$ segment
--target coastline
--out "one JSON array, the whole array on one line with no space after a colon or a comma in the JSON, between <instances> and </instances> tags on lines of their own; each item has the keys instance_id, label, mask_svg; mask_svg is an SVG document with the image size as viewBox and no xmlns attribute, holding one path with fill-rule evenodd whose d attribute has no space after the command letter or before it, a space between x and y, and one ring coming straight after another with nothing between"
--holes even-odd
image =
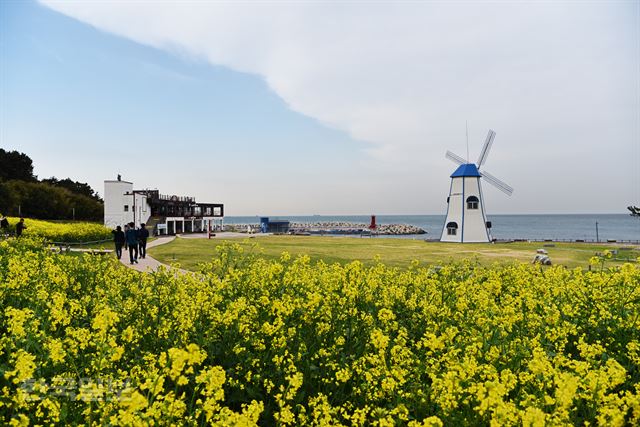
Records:
<instances>
[{"instance_id":1,"label":"coastline","mask_svg":"<svg viewBox=\"0 0 640 427\"><path fill-rule=\"evenodd\" d=\"M387 236L420 235L427 234L427 231L419 227L408 224L378 224L375 229L371 230L367 224L363 223L340 221L325 221L321 222L290 222L289 234L306 234L311 235L315 234L344 235L383 235ZM250 233L260 231L260 225L256 223L243 224L231 223L224 225L225 230L243 233Z\"/></svg>"},{"instance_id":2,"label":"coastline","mask_svg":"<svg viewBox=\"0 0 640 427\"><path fill-rule=\"evenodd\" d=\"M628 241L640 241L640 219L626 214L560 214L494 215L490 214L486 218L492 222L491 236L501 241L517 240L554 241L575 241L580 240L602 242L609 240ZM403 224L415 226L427 232L422 238L435 238L441 235L445 219L445 215L376 215L377 225L392 224ZM332 216L302 216L288 215L274 216L269 219L278 220L287 220L293 223L302 223L307 224L316 223L339 222L358 224L368 230L370 215ZM259 216L226 216L225 224L235 224L240 227L250 224L254 226L259 222ZM411 237L407 234L398 234L400 238Z\"/></svg>"}]
</instances>

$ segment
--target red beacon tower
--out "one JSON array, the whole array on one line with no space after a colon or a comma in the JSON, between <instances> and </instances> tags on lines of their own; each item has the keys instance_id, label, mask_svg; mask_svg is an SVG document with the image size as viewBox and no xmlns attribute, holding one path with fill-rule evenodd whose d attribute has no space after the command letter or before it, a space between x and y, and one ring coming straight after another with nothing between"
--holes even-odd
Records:
<instances>
[{"instance_id":1,"label":"red beacon tower","mask_svg":"<svg viewBox=\"0 0 640 427\"><path fill-rule=\"evenodd\" d=\"M372 231L377 229L376 220L376 216L374 215L371 216L371 221L369 227L370 231L371 229Z\"/></svg>"}]
</instances>

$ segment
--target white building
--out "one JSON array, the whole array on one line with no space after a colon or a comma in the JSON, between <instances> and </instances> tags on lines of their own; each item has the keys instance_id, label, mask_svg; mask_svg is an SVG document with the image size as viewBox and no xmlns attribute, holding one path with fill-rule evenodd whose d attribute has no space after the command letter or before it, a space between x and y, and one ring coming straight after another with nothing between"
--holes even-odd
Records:
<instances>
[{"instance_id":1,"label":"white building","mask_svg":"<svg viewBox=\"0 0 640 427\"><path fill-rule=\"evenodd\" d=\"M134 222L137 228L142 223L147 223L151 215L151 210L147 200L146 194L134 192L132 182L117 180L104 180L104 223L106 227L114 228L119 225L122 226L129 223Z\"/></svg>"},{"instance_id":2,"label":"white building","mask_svg":"<svg viewBox=\"0 0 640 427\"><path fill-rule=\"evenodd\" d=\"M224 204L198 203L191 197L185 197L161 195L158 190L134 190L132 182L124 181L118 176L119 180L104 180L104 225L113 228L133 222L137 228L144 222L153 233L159 234L171 234L195 232L204 232L210 229L215 230L222 229L224 217Z\"/></svg>"},{"instance_id":3,"label":"white building","mask_svg":"<svg viewBox=\"0 0 640 427\"><path fill-rule=\"evenodd\" d=\"M444 242L453 242L466 243L491 241L490 226L486 219L480 182L481 175L475 164L467 163L459 166L451 176L451 182L446 220L440 240Z\"/></svg>"}]
</instances>

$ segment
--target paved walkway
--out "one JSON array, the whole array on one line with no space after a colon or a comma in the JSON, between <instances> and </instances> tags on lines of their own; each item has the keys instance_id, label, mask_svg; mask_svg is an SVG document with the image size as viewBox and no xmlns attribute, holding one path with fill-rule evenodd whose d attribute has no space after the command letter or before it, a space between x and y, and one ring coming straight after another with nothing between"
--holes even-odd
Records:
<instances>
[{"instance_id":1,"label":"paved walkway","mask_svg":"<svg viewBox=\"0 0 640 427\"><path fill-rule=\"evenodd\" d=\"M148 253L148 249L171 242L175 239L175 236L168 236L166 237L160 237L152 241L147 244L147 253L146 258L143 259L139 258L137 264L130 264L129 252L124 250L122 253L121 263L126 266L141 272L156 271L161 265L169 269L169 266L160 262L153 258Z\"/></svg>"},{"instance_id":2,"label":"paved walkway","mask_svg":"<svg viewBox=\"0 0 640 427\"><path fill-rule=\"evenodd\" d=\"M271 236L273 233L254 233L250 234L237 232L216 232L210 239L218 239L241 238L247 238L262 237ZM179 237L188 239L199 238L208 238L208 233L190 233L188 234L180 234Z\"/></svg>"}]
</instances>

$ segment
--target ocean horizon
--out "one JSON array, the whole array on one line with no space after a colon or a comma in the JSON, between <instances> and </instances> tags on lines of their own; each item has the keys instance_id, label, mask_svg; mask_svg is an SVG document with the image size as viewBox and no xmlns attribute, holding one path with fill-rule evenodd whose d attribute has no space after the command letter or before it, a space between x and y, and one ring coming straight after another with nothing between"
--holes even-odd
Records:
<instances>
[{"instance_id":1,"label":"ocean horizon","mask_svg":"<svg viewBox=\"0 0 640 427\"><path fill-rule=\"evenodd\" d=\"M625 214L497 214L487 216L488 221L492 222L491 236L498 239L559 240L572 240L599 241L616 240L640 241L640 218ZM426 231L426 235L392 236L406 238L433 239L439 238L445 221L445 215L376 215L376 223L381 224L405 224L419 227ZM324 222L345 222L369 224L371 215L275 215L271 216L265 215L273 220L287 220L293 222L307 223ZM226 216L224 224L258 224L260 216Z\"/></svg>"}]
</instances>

